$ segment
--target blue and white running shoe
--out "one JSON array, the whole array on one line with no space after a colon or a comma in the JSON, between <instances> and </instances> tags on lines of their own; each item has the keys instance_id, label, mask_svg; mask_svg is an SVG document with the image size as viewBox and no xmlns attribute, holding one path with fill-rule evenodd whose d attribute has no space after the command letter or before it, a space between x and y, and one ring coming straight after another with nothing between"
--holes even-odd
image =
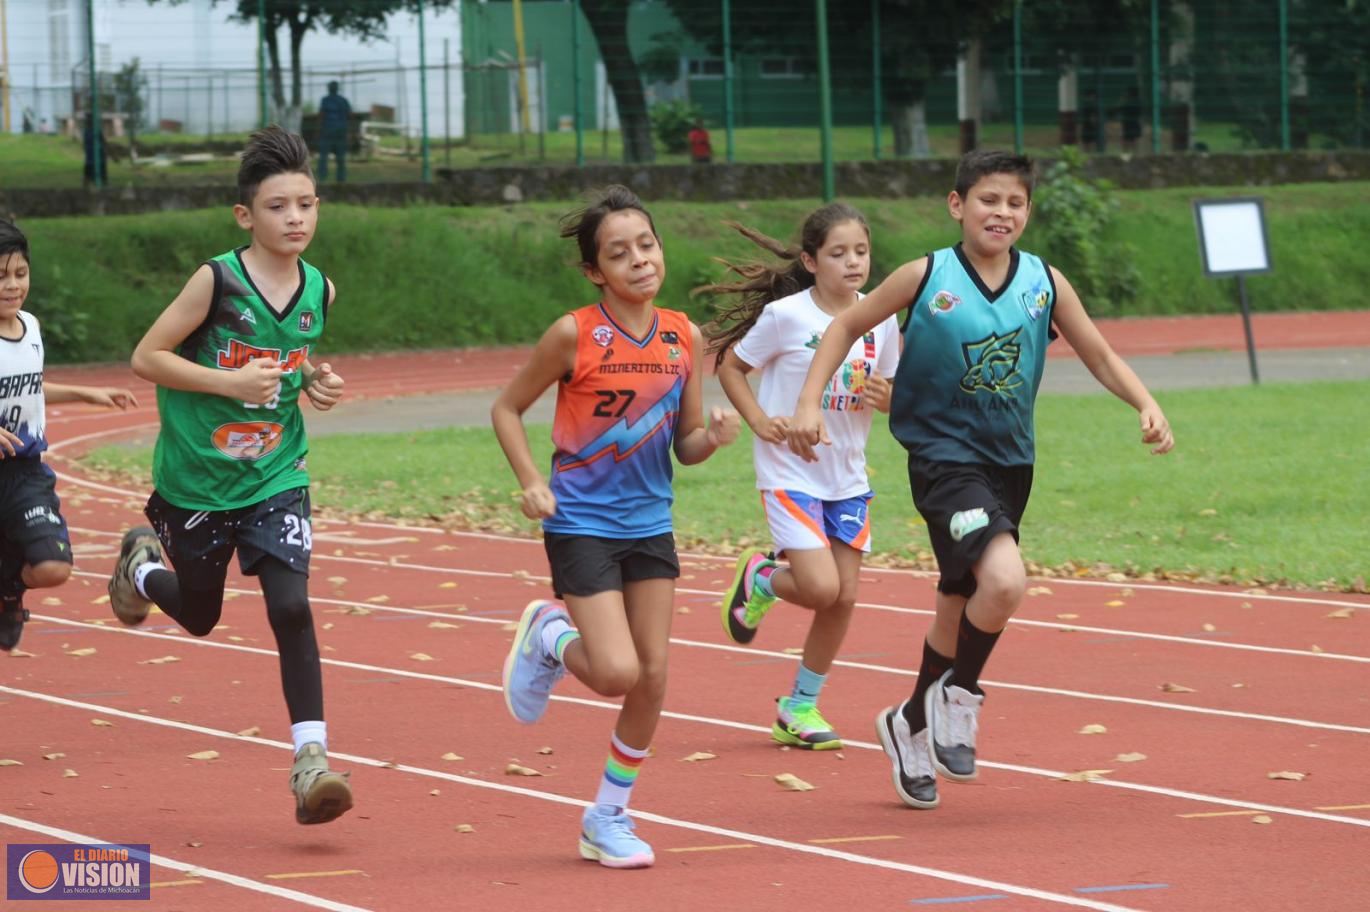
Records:
<instances>
[{"instance_id":1,"label":"blue and white running shoe","mask_svg":"<svg viewBox=\"0 0 1370 912\"><path fill-rule=\"evenodd\" d=\"M553 601L535 600L527 605L520 621L503 668L502 684L505 701L510 713L520 722L532 723L540 719L546 709L553 686L565 673L565 667L543 648L542 630L550 620L561 618L569 622L569 616L563 607Z\"/></svg>"}]
</instances>

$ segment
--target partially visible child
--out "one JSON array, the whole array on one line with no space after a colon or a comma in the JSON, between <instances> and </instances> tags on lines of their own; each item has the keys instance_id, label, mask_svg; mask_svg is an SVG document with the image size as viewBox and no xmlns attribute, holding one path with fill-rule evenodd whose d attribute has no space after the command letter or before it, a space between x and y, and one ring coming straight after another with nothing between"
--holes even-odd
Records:
<instances>
[{"instance_id":1,"label":"partially visible child","mask_svg":"<svg viewBox=\"0 0 1370 912\"><path fill-rule=\"evenodd\" d=\"M506 705L518 721L532 724L544 714L554 684L568 671L599 695L624 697L596 798L583 814L579 850L582 857L612 868L646 867L655 862L652 848L636 834L626 806L657 726L666 689L667 653L679 565L672 529L672 453L685 466L701 462L738 435L737 413L715 407L706 426L702 411L701 333L684 314L654 305L666 274L661 242L652 219L631 189L611 185L587 206L563 218L562 236L577 241L582 272L598 289L600 300L562 316L545 332L529 360L492 406L492 425L522 489L522 512L542 521L555 595L566 604L535 600L525 608L503 669ZM554 383L558 386L550 483L534 463L521 415Z\"/></svg>"},{"instance_id":2,"label":"partially visible child","mask_svg":"<svg viewBox=\"0 0 1370 912\"><path fill-rule=\"evenodd\" d=\"M779 698L771 737L780 744L815 750L841 749L843 742L818 709L820 695L853 616L863 555L871 548L869 506L873 494L867 479L865 450L872 422L871 408L888 411L890 383L899 358L899 327L892 316L853 343L827 384L820 403L834 444L810 464L789 450L784 433L814 352L833 319L857 303L870 271L870 231L862 214L848 204L832 203L806 217L798 247L789 247L756 231L733 223L732 227L781 259L781 265L729 264L740 280L703 287L697 292L738 296L711 327L719 380L727 396L754 433L753 455L758 487L774 545L772 556L751 548L739 557L734 578L720 605L724 630L734 642L746 644L754 638L760 621L778 597L814 612L791 694ZM760 371L759 395L753 392L746 375Z\"/></svg>"},{"instance_id":3,"label":"partially visible child","mask_svg":"<svg viewBox=\"0 0 1370 912\"><path fill-rule=\"evenodd\" d=\"M343 381L326 362L315 368L309 356L321 337L336 290L320 271L300 258L316 232L319 202L304 140L276 126L253 133L241 159L234 216L251 241L200 266L139 342L131 361L136 374L156 384L161 426L154 454L154 489L145 511L153 526L129 529L108 588L114 615L126 625L142 624L153 603L194 636L207 636L220 621L229 562L236 551L241 572L259 579L278 653L295 754L290 777L297 822L310 825L332 821L353 806L348 779L328 768L320 660L307 589L312 540L305 428L298 403L302 392L318 410L331 409L342 396ZM176 570L163 564L162 546Z\"/></svg>"},{"instance_id":4,"label":"partially visible child","mask_svg":"<svg viewBox=\"0 0 1370 912\"><path fill-rule=\"evenodd\" d=\"M38 319L22 309L31 287L31 259L28 239L16 225L0 218L0 652L16 648L29 613L23 606L23 594L28 589L58 587L69 579L73 562L68 532L55 489L55 474L40 458L47 447L45 403L81 402L124 409L138 402L128 389L58 384L44 381L45 353Z\"/></svg>"},{"instance_id":5,"label":"partially visible child","mask_svg":"<svg viewBox=\"0 0 1370 912\"><path fill-rule=\"evenodd\" d=\"M925 643L917 683L909 699L878 714L876 731L890 760L896 793L909 806L932 809L939 801L934 771L954 781L975 778L978 723L984 695L978 680L990 654L1026 592L1026 573L1017 540L1031 487L1035 457L1034 406L1054 325L1102 385L1138 412L1141 440L1160 455L1174 447L1173 435L1162 410L1133 371L1115 353L1091 321L1074 289L1059 271L1015 245L1028 223L1034 180L1032 163L1025 156L979 149L962 156L948 200L949 213L961 226L961 242L903 265L868 296L836 318L816 351L787 434L791 448L807 460L819 459L814 447L830 442L821 403L829 378L856 339L907 307L903 352L893 386L890 429L906 449L914 504L926 523L940 573L935 617Z\"/></svg>"}]
</instances>

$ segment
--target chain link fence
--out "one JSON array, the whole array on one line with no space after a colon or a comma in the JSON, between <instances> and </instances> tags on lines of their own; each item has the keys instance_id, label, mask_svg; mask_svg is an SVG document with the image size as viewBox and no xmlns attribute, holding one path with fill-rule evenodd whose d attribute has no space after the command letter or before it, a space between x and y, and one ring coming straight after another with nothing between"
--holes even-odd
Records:
<instances>
[{"instance_id":1,"label":"chain link fence","mask_svg":"<svg viewBox=\"0 0 1370 912\"><path fill-rule=\"evenodd\" d=\"M1365 94L1370 77L1370 4L1323 0L963 0L954 4L932 0L567 0L523 3L467 0L336 0L332 4L215 0L0 0L3 134L49 135L50 148L81 158L83 128L96 101L116 180L183 174L217 179L232 172L231 153L257 124L277 120L318 139L320 108L332 82L349 104L353 180L426 180L434 169L516 164L646 161L779 162L819 160L825 120L820 73L830 72L829 138L836 160L956 155L974 144L1044 152L1069 143L1091 153L1162 154L1190 151L1365 148L1370 120ZM287 21L260 31L255 12L293 6L324 9L305 28ZM827 8L826 58L817 27L819 8ZM0 167L0 180L24 181L22 171Z\"/></svg>"}]
</instances>

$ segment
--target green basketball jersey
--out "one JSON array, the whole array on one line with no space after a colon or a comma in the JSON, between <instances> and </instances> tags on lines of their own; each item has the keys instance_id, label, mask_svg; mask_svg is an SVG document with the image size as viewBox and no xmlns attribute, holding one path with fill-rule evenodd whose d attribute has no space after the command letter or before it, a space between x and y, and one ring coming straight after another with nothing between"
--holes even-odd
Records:
<instances>
[{"instance_id":1,"label":"green basketball jersey","mask_svg":"<svg viewBox=\"0 0 1370 912\"><path fill-rule=\"evenodd\" d=\"M241 259L242 247L209 260L214 276L214 290L205 321L178 347L177 354L197 364L220 370L236 370L261 356L276 359L285 370L277 397L260 406L216 395L158 387L157 397L161 426L154 453L153 476L156 489L170 504L187 509L218 511L253 505L279 492L309 485L305 459L308 447L298 401L303 383L303 364L322 333L327 307L327 283L322 272L300 260L298 290L281 313L271 309L255 286Z\"/></svg>"}]
</instances>

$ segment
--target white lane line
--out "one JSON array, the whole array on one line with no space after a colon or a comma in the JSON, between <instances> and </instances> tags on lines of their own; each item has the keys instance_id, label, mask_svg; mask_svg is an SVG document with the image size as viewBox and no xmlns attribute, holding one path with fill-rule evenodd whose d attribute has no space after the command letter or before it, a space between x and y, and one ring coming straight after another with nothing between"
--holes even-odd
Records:
<instances>
[{"instance_id":1,"label":"white lane line","mask_svg":"<svg viewBox=\"0 0 1370 912\"><path fill-rule=\"evenodd\" d=\"M370 912L364 908L253 880L241 876L187 863L156 853L148 853L152 864L202 879L215 881L331 912ZM101 844L119 844L109 839L89 836L0 813L0 824L70 843ZM20 691L9 691L18 695L46 699L44 695L30 694ZM92 706L90 708L107 713L108 711Z\"/></svg>"},{"instance_id":2,"label":"white lane line","mask_svg":"<svg viewBox=\"0 0 1370 912\"><path fill-rule=\"evenodd\" d=\"M1103 627L1077 625L1073 623L1041 621L1015 617L1010 624L1017 626L1096 634L1121 638L1139 639L1193 646L1357 663L1370 664L1370 656L1329 652L1320 652L1282 647L1273 647L1227 641ZM368 566L487 578L511 579L511 573L457 568L389 560L314 553L310 559ZM856 608L916 616L933 616L935 611L869 602L856 602ZM718 597L721 593L717 591L677 586L676 594ZM92 536L119 537L119 533L80 527L69 526L70 531ZM550 577L539 574L529 574L518 579L550 583Z\"/></svg>"},{"instance_id":3,"label":"white lane line","mask_svg":"<svg viewBox=\"0 0 1370 912\"><path fill-rule=\"evenodd\" d=\"M673 827L849 863L937 879L1100 912L1138 912L1135 909L1027 887L830 848L785 840L642 811L634 808L634 818ZM255 737L244 737L225 731L150 715L125 711L41 693L0 685L0 692L52 704L243 743L249 743L290 751L293 747L288 743ZM330 751L330 757L361 766L390 769L473 787L583 808L588 802L551 793L352 754ZM69 841L95 841L71 833ZM322 908L353 910L351 906L331 905ZM205 870L186 866L177 870ZM153 856L157 864L165 864L158 856Z\"/></svg>"},{"instance_id":4,"label":"white lane line","mask_svg":"<svg viewBox=\"0 0 1370 912\"><path fill-rule=\"evenodd\" d=\"M1056 577L1032 577L1034 582L1053 585L1118 588L1252 601L1282 602L1335 607L1350 607L1370 611L1370 604L1351 600L1275 594L1265 592L1233 591L1126 580L1120 582ZM491 533L433 528L424 526L358 521L320 520L328 523L426 534L447 535L530 545L543 546L540 539ZM136 425L91 433L49 444L48 452L56 453L72 445L90 440L126 434L160 426L156 422ZM58 477L70 484L86 486L131 497L145 497L149 493L108 486L74 475L58 472ZM927 579L935 578L935 572L868 566L863 566L863 572ZM680 556L691 559L733 563L735 558L683 551Z\"/></svg>"},{"instance_id":5,"label":"white lane line","mask_svg":"<svg viewBox=\"0 0 1370 912\"><path fill-rule=\"evenodd\" d=\"M1015 691L1197 714L1355 734L1370 734L1370 728L1315 720L1129 697L1010 682L994 679L984 679L985 685ZM506 626L509 622L507 618L488 617L467 613L454 613L317 596L310 596L311 603L365 609L370 612L409 615L447 621L457 620L478 624ZM758 648L670 637L670 644L796 663L800 656ZM839 667L916 679L917 672L904 668L838 659L832 663ZM34 614L36 620L84 626L87 622L55 616ZM225 591L251 597L260 595L258 591L231 587ZM76 576L105 577L86 571L74 571ZM95 624L100 629L122 629Z\"/></svg>"},{"instance_id":6,"label":"white lane line","mask_svg":"<svg viewBox=\"0 0 1370 912\"><path fill-rule=\"evenodd\" d=\"M1370 820L1292 808L1286 808L1116 780L1094 780L1116 787L1230 807L1245 808L1370 828ZM266 648L117 627L111 627L57 618L47 618L56 623L127 636L147 637L202 647L244 652L279 659L275 651ZM462 686L470 689L502 693L502 686L483 681L322 657L321 664L371 673ZM769 734L771 728L716 717L662 710L661 717L741 731ZM1019 765L977 760L979 766L1060 780L1067 773ZM619 712L620 704L608 701L552 694L552 701ZM843 738L845 746L883 752L883 747L873 742L857 741ZM10 689L0 685L0 693Z\"/></svg>"}]
</instances>

